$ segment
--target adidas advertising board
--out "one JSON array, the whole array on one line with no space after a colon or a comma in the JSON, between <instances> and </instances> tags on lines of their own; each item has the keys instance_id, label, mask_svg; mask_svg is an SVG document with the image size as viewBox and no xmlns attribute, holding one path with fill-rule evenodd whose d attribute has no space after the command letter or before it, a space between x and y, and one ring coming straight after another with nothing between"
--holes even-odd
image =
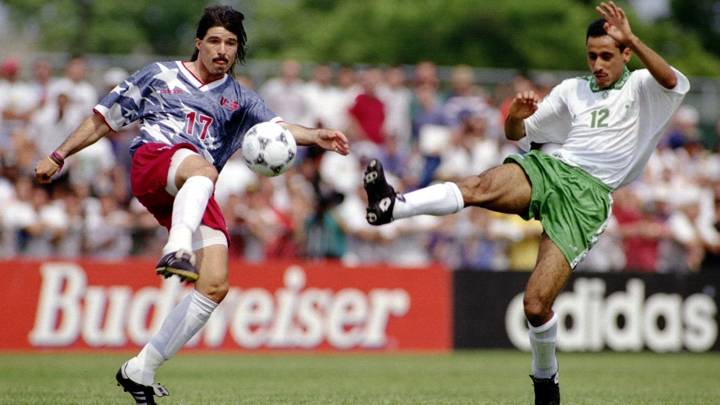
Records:
<instances>
[{"instance_id":1,"label":"adidas advertising board","mask_svg":"<svg viewBox=\"0 0 720 405\"><path fill-rule=\"evenodd\" d=\"M562 351L634 351L675 352L682 351L701 352L720 349L719 331L718 294L720 287L720 277L700 274L681 275L616 273L612 274L581 274L575 273L552 307L559 318L557 348ZM512 347L529 351L528 331L523 309L523 290L528 278L528 273L506 273L456 272L454 281L455 323L455 347ZM472 298L468 293L475 288L483 292L484 298ZM492 310L480 308L490 305Z\"/></svg>"}]
</instances>

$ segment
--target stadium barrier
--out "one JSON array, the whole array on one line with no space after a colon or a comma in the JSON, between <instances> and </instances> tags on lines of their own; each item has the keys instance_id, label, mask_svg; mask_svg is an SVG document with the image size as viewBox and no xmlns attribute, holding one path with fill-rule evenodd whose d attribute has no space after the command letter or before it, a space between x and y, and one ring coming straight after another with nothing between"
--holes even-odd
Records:
<instances>
[{"instance_id":1,"label":"stadium barrier","mask_svg":"<svg viewBox=\"0 0 720 405\"><path fill-rule=\"evenodd\" d=\"M560 319L558 331L558 349L564 351L635 351L674 352L683 351L700 352L720 350L718 335L720 294L720 274L654 274L629 273L575 273L555 302L554 310ZM522 294L530 273L505 272L501 273L464 270L453 272L454 332L454 348L516 348L529 351L526 321L523 312Z\"/></svg>"},{"instance_id":2,"label":"stadium barrier","mask_svg":"<svg viewBox=\"0 0 720 405\"><path fill-rule=\"evenodd\" d=\"M211 349L257 351L292 350L355 351L448 351L451 347L451 273L439 266L419 269L403 269L375 266L344 267L334 262L273 262L256 264L232 262L230 268L228 295L206 326L189 344L194 349L205 350ZM51 349L72 350L95 349L135 349L147 342L174 304L190 290L174 278L163 280L153 274L154 262L130 260L120 262L74 261L0 261L2 275L0 317L4 330L0 335L0 350L28 350Z\"/></svg>"},{"instance_id":3,"label":"stadium barrier","mask_svg":"<svg viewBox=\"0 0 720 405\"><path fill-rule=\"evenodd\" d=\"M286 351L318 350L325 351L446 351L452 348L516 348L528 351L527 329L522 308L522 293L530 273L468 271L450 272L439 266L418 269L366 266L347 268L335 262L270 262L257 264L234 262L230 264L230 293L199 335L189 343L193 350ZM162 280L153 274L154 262L135 260L107 262L83 261L0 261L2 271L0 322L6 326L0 336L0 350L30 350L137 349L149 339L172 307L191 288L172 279ZM699 352L720 350L718 335L720 274L665 274L615 273L609 274L575 273L553 307L560 318L557 347L563 351L612 351Z\"/></svg>"}]
</instances>

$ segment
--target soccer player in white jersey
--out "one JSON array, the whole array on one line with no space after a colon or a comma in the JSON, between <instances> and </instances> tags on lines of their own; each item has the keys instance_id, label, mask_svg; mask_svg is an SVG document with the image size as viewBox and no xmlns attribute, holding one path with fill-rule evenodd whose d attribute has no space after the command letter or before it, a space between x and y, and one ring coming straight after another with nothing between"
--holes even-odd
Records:
<instances>
[{"instance_id":1,"label":"soccer player in white jersey","mask_svg":"<svg viewBox=\"0 0 720 405\"><path fill-rule=\"evenodd\" d=\"M506 138L531 144L551 142L561 144L560 149L550 155L537 151L508 157L503 164L476 176L453 183L438 184L402 195L396 193L385 180L382 167L378 161L371 161L366 169L364 183L368 196L367 221L376 225L420 214L443 215L454 213L470 205L541 220L544 230L536 265L526 287L524 298L524 311L528 321L532 355L532 380L534 384L536 404L558 404L560 399L555 344L558 318L553 313L552 304L570 276L573 268L581 260L604 229L611 210L611 191L638 178L672 116L689 89L689 80L634 35L623 10L612 2L603 2L595 9L603 18L589 25L586 38L586 57L592 76L563 80L542 102L534 92L523 92L513 99L505 125ZM634 52L646 68L631 72L625 67Z\"/></svg>"},{"instance_id":2,"label":"soccer player in white jersey","mask_svg":"<svg viewBox=\"0 0 720 405\"><path fill-rule=\"evenodd\" d=\"M62 166L65 158L92 144L109 133L136 121L140 122L140 133L129 148L132 155L131 181L133 194L169 231L169 239L155 272L166 277L177 274L182 280L195 283L195 290L182 299L164 321L158 332L137 356L124 363L116 375L117 382L140 404L155 404L154 396L167 396L167 390L154 381L156 370L195 335L227 293L228 242L226 225L219 206L213 197L214 185L219 172L233 153L240 147L245 132L258 122L276 121L287 127L300 145L314 145L345 155L349 152L349 144L343 132L327 129L311 129L284 122L271 111L255 93L237 83L229 73L236 62L244 60L246 37L243 25L243 14L227 6L206 7L198 25L194 53L190 61L161 62L148 65L120 84L101 100L94 110L95 114L86 119L48 158L38 161L35 177L42 182L49 182Z\"/></svg>"}]
</instances>

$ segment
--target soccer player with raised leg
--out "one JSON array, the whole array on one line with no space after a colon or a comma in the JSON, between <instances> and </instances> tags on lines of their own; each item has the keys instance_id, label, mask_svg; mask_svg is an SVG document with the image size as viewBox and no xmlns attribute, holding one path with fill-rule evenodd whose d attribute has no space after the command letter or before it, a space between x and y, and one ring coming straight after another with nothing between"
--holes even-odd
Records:
<instances>
[{"instance_id":1,"label":"soccer player with raised leg","mask_svg":"<svg viewBox=\"0 0 720 405\"><path fill-rule=\"evenodd\" d=\"M558 369L555 347L558 320L552 309L552 304L570 276L573 269L582 259L605 227L611 212L611 192L635 179L639 176L673 115L689 89L689 80L634 35L623 10L612 2L603 2L596 9L602 18L589 25L586 37L586 59L592 75L563 81L542 101L532 92L524 92L513 98L505 124L506 137L529 146L530 142L562 144L560 148L550 155L537 151L507 157L504 163L477 176L466 178L456 183L447 182L400 195L386 182L381 164L376 160L369 162L364 175L364 183L368 198L367 219L373 226L420 214L445 215L454 213L465 207L475 206L540 220L544 228L537 261L524 293L524 311L528 321L532 356L532 376L536 404L558 404L560 400ZM634 52L646 68L630 72L626 67Z\"/></svg>"},{"instance_id":2,"label":"soccer player with raised leg","mask_svg":"<svg viewBox=\"0 0 720 405\"><path fill-rule=\"evenodd\" d=\"M107 94L94 109L95 114L86 119L49 157L38 162L35 175L40 182L49 182L62 166L65 158L92 144L102 137L133 122L140 122L139 135L133 140L130 150L132 156L131 181L133 195L169 230L169 238L156 269L157 274L166 277L177 275L181 280L195 283L195 290L183 298L171 311L159 330L137 355L123 364L116 374L116 381L140 404L155 404L154 396L167 396L167 390L154 382L157 369L195 335L227 293L228 236L224 218L213 194L218 173L241 144L245 132L258 122L275 121L288 128L300 145L313 145L345 155L349 152L349 143L342 132L326 129L311 129L284 122L272 112L256 94L237 83L230 74L235 63L244 59L246 36L243 25L243 14L227 6L207 7L198 24L193 55L190 61L157 62L144 67Z\"/></svg>"}]
</instances>

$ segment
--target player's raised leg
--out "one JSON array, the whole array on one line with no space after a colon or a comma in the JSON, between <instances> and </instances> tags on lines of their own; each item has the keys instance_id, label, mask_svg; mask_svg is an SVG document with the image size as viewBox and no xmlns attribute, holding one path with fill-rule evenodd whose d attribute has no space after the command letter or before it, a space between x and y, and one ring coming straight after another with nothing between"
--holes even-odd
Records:
<instances>
[{"instance_id":1,"label":"player's raised leg","mask_svg":"<svg viewBox=\"0 0 720 405\"><path fill-rule=\"evenodd\" d=\"M477 176L468 177L456 183L448 182L433 185L404 194L398 194L386 180L382 164L376 159L370 162L366 168L364 176L364 186L368 196L367 221L373 225L381 225L399 219L419 215L448 215L459 211L466 206L478 206L505 213L526 214L532 193L530 183L521 167L513 163L504 164L488 170Z\"/></svg>"},{"instance_id":2,"label":"player's raised leg","mask_svg":"<svg viewBox=\"0 0 720 405\"><path fill-rule=\"evenodd\" d=\"M172 224L170 228L168 241L163 250L163 254L156 267L156 272L166 278L172 275L177 275L184 281L195 282L198 278L198 274L195 264L195 258L191 247L193 234L200 224L208 203L214 192L214 185L218 175L217 170L198 154L188 149L179 149L174 154L168 171L166 191L171 195L175 195L172 211Z\"/></svg>"},{"instance_id":3,"label":"player's raised leg","mask_svg":"<svg viewBox=\"0 0 720 405\"><path fill-rule=\"evenodd\" d=\"M543 234L536 266L528 282L524 297L524 309L529 326L529 336L532 354L532 373L531 377L534 387L536 405L551 405L560 403L558 364L556 357L556 340L558 319L552 310L552 306L557 296L567 282L572 272L567 260L559 248L547 235Z\"/></svg>"}]
</instances>

